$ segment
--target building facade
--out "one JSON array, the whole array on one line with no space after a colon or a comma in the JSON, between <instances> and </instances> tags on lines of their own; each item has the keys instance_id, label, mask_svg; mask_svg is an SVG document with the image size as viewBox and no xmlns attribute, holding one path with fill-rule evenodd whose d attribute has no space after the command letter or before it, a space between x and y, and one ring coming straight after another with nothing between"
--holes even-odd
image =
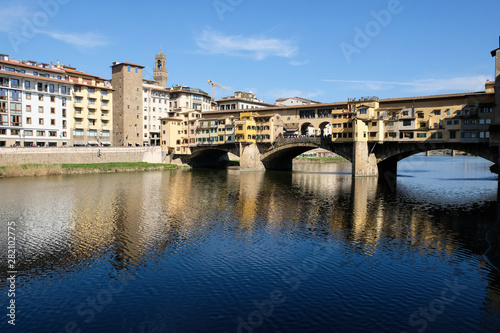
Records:
<instances>
[{"instance_id":1,"label":"building facade","mask_svg":"<svg viewBox=\"0 0 500 333\"><path fill-rule=\"evenodd\" d=\"M32 61L20 61L10 59L8 55L0 55L0 147L11 146L25 147L32 146L44 147L45 146L58 147L70 144L70 100L72 88L72 84L68 79L66 72L49 65Z\"/></svg>"},{"instance_id":2,"label":"building facade","mask_svg":"<svg viewBox=\"0 0 500 333\"><path fill-rule=\"evenodd\" d=\"M256 98L256 94L238 91L234 93L234 96L224 97L217 101L217 106L218 110L245 110L259 108L272 107L276 105L270 104L260 100Z\"/></svg>"},{"instance_id":3,"label":"building facade","mask_svg":"<svg viewBox=\"0 0 500 333\"><path fill-rule=\"evenodd\" d=\"M97 76L78 71L74 68L62 65L56 67L65 71L69 81L73 84L73 89L71 99L71 114L70 121L71 139L70 144L74 146L111 146L112 142L113 116L112 118L113 102L113 90L108 80L101 78Z\"/></svg>"},{"instance_id":4,"label":"building facade","mask_svg":"<svg viewBox=\"0 0 500 333\"><path fill-rule=\"evenodd\" d=\"M114 146L142 146L144 142L143 125L144 120L143 101L143 66L127 62L122 63L116 62L112 64L112 84L115 90L112 101L113 105L113 139L112 141Z\"/></svg>"},{"instance_id":5,"label":"building facade","mask_svg":"<svg viewBox=\"0 0 500 333\"><path fill-rule=\"evenodd\" d=\"M143 131L142 133L144 146L161 146L160 138L161 122L160 119L168 116L170 101L170 97L169 90L157 84L157 82L153 81L144 80L142 88L143 90Z\"/></svg>"},{"instance_id":6,"label":"building facade","mask_svg":"<svg viewBox=\"0 0 500 333\"><path fill-rule=\"evenodd\" d=\"M276 105L285 106L296 106L305 105L322 104L319 102L299 97L291 97L289 98L280 98L276 100Z\"/></svg>"}]
</instances>

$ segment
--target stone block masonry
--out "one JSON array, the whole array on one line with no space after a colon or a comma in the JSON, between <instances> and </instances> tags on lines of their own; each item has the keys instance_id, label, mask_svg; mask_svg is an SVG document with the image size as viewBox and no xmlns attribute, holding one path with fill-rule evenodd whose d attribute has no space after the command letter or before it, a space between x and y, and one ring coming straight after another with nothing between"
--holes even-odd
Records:
<instances>
[{"instance_id":1,"label":"stone block masonry","mask_svg":"<svg viewBox=\"0 0 500 333\"><path fill-rule=\"evenodd\" d=\"M138 162L159 163L163 163L162 156L161 147L100 147L56 148L0 148L0 165L42 164L79 164L125 162Z\"/></svg>"}]
</instances>

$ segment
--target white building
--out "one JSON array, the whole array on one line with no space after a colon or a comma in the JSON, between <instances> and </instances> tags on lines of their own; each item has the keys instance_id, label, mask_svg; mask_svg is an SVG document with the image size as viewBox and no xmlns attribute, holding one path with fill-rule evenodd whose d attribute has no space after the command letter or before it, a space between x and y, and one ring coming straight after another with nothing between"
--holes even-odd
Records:
<instances>
[{"instance_id":1,"label":"white building","mask_svg":"<svg viewBox=\"0 0 500 333\"><path fill-rule=\"evenodd\" d=\"M176 109L189 109L204 112L211 110L211 99L206 92L200 89L183 86L175 86L168 89L170 96L170 110L174 111Z\"/></svg>"},{"instance_id":2,"label":"white building","mask_svg":"<svg viewBox=\"0 0 500 333\"><path fill-rule=\"evenodd\" d=\"M315 101L299 97L292 97L290 98L280 98L276 100L276 104L282 106L294 106L307 105L320 104L320 102Z\"/></svg>"},{"instance_id":3,"label":"white building","mask_svg":"<svg viewBox=\"0 0 500 333\"><path fill-rule=\"evenodd\" d=\"M69 82L65 71L56 69L49 65L32 61L25 61L11 60L8 55L0 55L0 146L66 146L70 140L68 128L69 124L70 96L73 85Z\"/></svg>"},{"instance_id":4,"label":"white building","mask_svg":"<svg viewBox=\"0 0 500 333\"><path fill-rule=\"evenodd\" d=\"M273 104L269 104L256 98L256 94L238 91L234 93L234 96L224 97L216 102L219 110L236 110L251 109L269 107L273 107L277 105Z\"/></svg>"},{"instance_id":5,"label":"white building","mask_svg":"<svg viewBox=\"0 0 500 333\"><path fill-rule=\"evenodd\" d=\"M143 115L144 119L143 124L143 146L161 146L160 135L161 123L160 119L168 116L170 101L170 95L169 90L157 85L155 81L144 80L143 87Z\"/></svg>"}]
</instances>

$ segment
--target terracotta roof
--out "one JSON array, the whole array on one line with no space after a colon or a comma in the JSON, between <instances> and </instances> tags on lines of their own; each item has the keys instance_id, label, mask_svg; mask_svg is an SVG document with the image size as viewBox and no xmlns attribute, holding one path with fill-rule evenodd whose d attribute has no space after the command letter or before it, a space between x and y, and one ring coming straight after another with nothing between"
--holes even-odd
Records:
<instances>
[{"instance_id":1,"label":"terracotta roof","mask_svg":"<svg viewBox=\"0 0 500 333\"><path fill-rule=\"evenodd\" d=\"M167 88L163 88L163 87L156 86L149 84L144 84L143 82L143 89L157 90L159 91L170 92Z\"/></svg>"},{"instance_id":2,"label":"terracotta roof","mask_svg":"<svg viewBox=\"0 0 500 333\"><path fill-rule=\"evenodd\" d=\"M129 65L138 67L143 68L145 68L145 66L140 65L129 62L115 62L117 63L113 63L111 67L117 66L120 65Z\"/></svg>"},{"instance_id":3,"label":"terracotta roof","mask_svg":"<svg viewBox=\"0 0 500 333\"><path fill-rule=\"evenodd\" d=\"M244 102L257 104L271 106L277 106L274 104L268 103L260 101L255 101L249 100L242 98L234 97L230 97L232 98L227 98L216 101L218 103L229 101L240 101Z\"/></svg>"},{"instance_id":4,"label":"terracotta roof","mask_svg":"<svg viewBox=\"0 0 500 333\"><path fill-rule=\"evenodd\" d=\"M308 101L315 103L317 103L321 104L320 102L312 100L305 98L295 96L295 97L279 98L276 100L276 102L281 101L283 101L291 99L297 99L301 100Z\"/></svg>"},{"instance_id":5,"label":"terracotta roof","mask_svg":"<svg viewBox=\"0 0 500 333\"><path fill-rule=\"evenodd\" d=\"M62 68L65 72L73 74L75 74L83 76L91 77L99 79L106 81L110 81L108 79L102 78L98 76L86 73L82 71L73 70L64 68Z\"/></svg>"},{"instance_id":6,"label":"terracotta roof","mask_svg":"<svg viewBox=\"0 0 500 333\"><path fill-rule=\"evenodd\" d=\"M4 64L8 64L13 66L17 66L21 67L28 68L39 71L44 71L62 74L65 72L59 69L38 67L20 62L22 61L14 60L0 60L0 63Z\"/></svg>"},{"instance_id":7,"label":"terracotta roof","mask_svg":"<svg viewBox=\"0 0 500 333\"><path fill-rule=\"evenodd\" d=\"M72 83L67 80L62 80L32 75L13 72L8 71L0 70L0 74L4 74L6 75L23 77L28 78L35 80L39 80L48 81L66 84L72 85Z\"/></svg>"},{"instance_id":8,"label":"terracotta roof","mask_svg":"<svg viewBox=\"0 0 500 333\"><path fill-rule=\"evenodd\" d=\"M464 96L463 97L478 95L494 95L494 93L487 93L483 91L480 92L456 93L448 94L434 95L422 96L408 97L396 98L380 99L379 101L380 103L387 102L402 101L415 100L430 99L451 98Z\"/></svg>"}]
</instances>

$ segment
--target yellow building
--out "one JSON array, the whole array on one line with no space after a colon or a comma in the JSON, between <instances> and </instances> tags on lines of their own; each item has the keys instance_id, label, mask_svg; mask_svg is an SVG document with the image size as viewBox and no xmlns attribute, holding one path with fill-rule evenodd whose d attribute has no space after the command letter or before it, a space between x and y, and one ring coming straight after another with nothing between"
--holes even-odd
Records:
<instances>
[{"instance_id":1,"label":"yellow building","mask_svg":"<svg viewBox=\"0 0 500 333\"><path fill-rule=\"evenodd\" d=\"M253 112L240 112L240 119L235 122L235 141L237 142L256 143L257 133L256 123Z\"/></svg>"},{"instance_id":2,"label":"yellow building","mask_svg":"<svg viewBox=\"0 0 500 333\"><path fill-rule=\"evenodd\" d=\"M112 95L113 89L107 80L97 76L78 71L74 68L62 65L57 66L66 72L70 83L74 85L70 106L71 114L71 121L70 125L72 133L71 140L71 145L76 146L110 146L112 139Z\"/></svg>"},{"instance_id":3,"label":"yellow building","mask_svg":"<svg viewBox=\"0 0 500 333\"><path fill-rule=\"evenodd\" d=\"M192 145L196 145L196 132L198 128L198 120L201 119L201 111L191 110L179 110L171 112L171 116L167 117L161 118L161 141L162 151L182 155L191 154L190 147Z\"/></svg>"}]
</instances>

